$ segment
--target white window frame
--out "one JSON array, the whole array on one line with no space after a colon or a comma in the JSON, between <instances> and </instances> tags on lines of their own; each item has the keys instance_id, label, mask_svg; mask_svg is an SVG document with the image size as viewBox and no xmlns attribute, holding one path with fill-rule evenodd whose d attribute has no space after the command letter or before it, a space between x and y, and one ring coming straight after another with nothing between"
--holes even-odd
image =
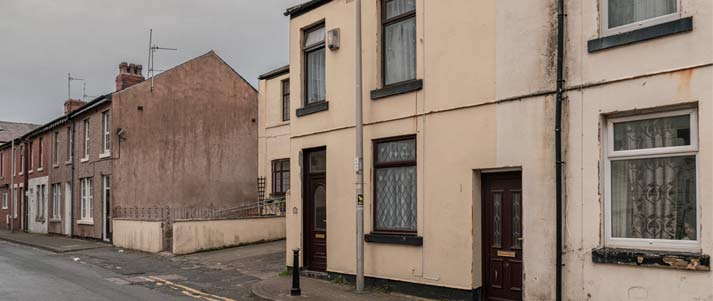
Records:
<instances>
[{"instance_id":1,"label":"white window frame","mask_svg":"<svg viewBox=\"0 0 713 301\"><path fill-rule=\"evenodd\" d=\"M102 113L102 132L103 138L102 136L103 154L99 157L106 157L110 156L110 138L111 140L110 131L110 111L106 111Z\"/></svg>"},{"instance_id":2,"label":"white window frame","mask_svg":"<svg viewBox=\"0 0 713 301\"><path fill-rule=\"evenodd\" d=\"M0 151L0 179L3 178L4 178L5 172L4 174L5 168L4 158L5 153L4 151Z\"/></svg>"},{"instance_id":3,"label":"white window frame","mask_svg":"<svg viewBox=\"0 0 713 301\"><path fill-rule=\"evenodd\" d=\"M601 34L603 36L609 36L631 31L679 19L681 18L681 0L676 0L677 11L674 13L640 21L627 24L612 28L609 28L609 14L608 5L610 0L600 0L600 16L601 24L600 22Z\"/></svg>"},{"instance_id":4,"label":"white window frame","mask_svg":"<svg viewBox=\"0 0 713 301\"><path fill-rule=\"evenodd\" d=\"M7 192L3 192L1 196L1 208L4 209L8 209L8 194Z\"/></svg>"},{"instance_id":5,"label":"white window frame","mask_svg":"<svg viewBox=\"0 0 713 301\"><path fill-rule=\"evenodd\" d=\"M80 220L77 221L78 224L93 224L93 179L90 177L80 179Z\"/></svg>"},{"instance_id":6,"label":"white window frame","mask_svg":"<svg viewBox=\"0 0 713 301\"><path fill-rule=\"evenodd\" d=\"M90 123L89 119L85 119L83 122L83 132L84 136L83 147L83 157L80 161L84 162L88 161L89 157L89 153L90 137L89 133L90 127Z\"/></svg>"},{"instance_id":7,"label":"white window frame","mask_svg":"<svg viewBox=\"0 0 713 301\"><path fill-rule=\"evenodd\" d=\"M702 214L700 206L700 172L698 154L698 125L696 108L657 113L643 114L632 116L608 119L605 132L607 144L605 166L605 225L605 243L606 247L643 249L699 252L701 250ZM612 161L631 159L645 159L665 157L677 157L679 156L695 156L696 160L696 208L697 236L696 240L641 239L637 238L618 238L612 237L611 200L612 202L611 167ZM633 121L677 116L690 115L690 145L645 149L614 151L614 124L619 123Z\"/></svg>"},{"instance_id":8,"label":"white window frame","mask_svg":"<svg viewBox=\"0 0 713 301\"><path fill-rule=\"evenodd\" d=\"M52 207L52 219L57 221L61 220L61 185L59 184L53 184L52 187L53 198L52 199L53 202Z\"/></svg>"},{"instance_id":9,"label":"white window frame","mask_svg":"<svg viewBox=\"0 0 713 301\"><path fill-rule=\"evenodd\" d=\"M73 128L71 127L67 127L67 138L68 142L67 153L68 151L67 158L67 163L71 163L73 159L74 145L74 137Z\"/></svg>"}]
</instances>

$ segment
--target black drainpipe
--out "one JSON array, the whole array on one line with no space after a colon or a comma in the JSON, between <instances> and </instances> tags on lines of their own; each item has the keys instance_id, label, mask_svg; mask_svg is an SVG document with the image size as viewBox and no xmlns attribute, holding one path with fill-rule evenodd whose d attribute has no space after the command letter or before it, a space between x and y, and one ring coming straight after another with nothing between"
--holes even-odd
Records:
<instances>
[{"instance_id":1,"label":"black drainpipe","mask_svg":"<svg viewBox=\"0 0 713 301\"><path fill-rule=\"evenodd\" d=\"M564 53L565 47L564 43L565 17L564 0L558 0L557 4L558 8L557 51L557 58L556 67L557 71L556 88L556 99L555 132L556 138L555 142L556 170L556 250L556 301L562 301L562 270L563 230L563 212L562 171L563 167L562 154L562 112L564 85Z\"/></svg>"}]
</instances>

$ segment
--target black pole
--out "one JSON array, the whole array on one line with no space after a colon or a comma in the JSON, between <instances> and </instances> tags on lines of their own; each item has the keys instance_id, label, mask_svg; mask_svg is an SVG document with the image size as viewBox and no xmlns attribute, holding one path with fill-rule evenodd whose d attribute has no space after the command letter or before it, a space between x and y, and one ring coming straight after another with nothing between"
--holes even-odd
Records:
<instances>
[{"instance_id":1,"label":"black pole","mask_svg":"<svg viewBox=\"0 0 713 301\"><path fill-rule=\"evenodd\" d=\"M293 296L297 296L301 295L301 292L299 280L299 253L300 249L298 247L297 249L293 249L293 256L292 279L292 286L290 294Z\"/></svg>"},{"instance_id":2,"label":"black pole","mask_svg":"<svg viewBox=\"0 0 713 301\"><path fill-rule=\"evenodd\" d=\"M557 19L558 23L557 36L557 68L556 97L555 133L556 181L556 301L562 301L562 290L563 285L562 280L563 223L562 222L563 218L562 214L563 206L562 177L563 160L562 159L562 119L564 83L564 53L565 47L564 43L565 17L564 0L558 0L558 12Z\"/></svg>"}]
</instances>

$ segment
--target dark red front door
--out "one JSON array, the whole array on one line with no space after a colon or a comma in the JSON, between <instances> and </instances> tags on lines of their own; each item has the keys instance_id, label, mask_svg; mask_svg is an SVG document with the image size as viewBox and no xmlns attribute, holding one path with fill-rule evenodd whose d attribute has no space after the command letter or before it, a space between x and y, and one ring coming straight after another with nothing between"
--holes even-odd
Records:
<instances>
[{"instance_id":1,"label":"dark red front door","mask_svg":"<svg viewBox=\"0 0 713 301\"><path fill-rule=\"evenodd\" d=\"M483 258L484 300L522 300L522 222L522 207L521 172L496 173L485 173L482 178L483 188Z\"/></svg>"},{"instance_id":2,"label":"dark red front door","mask_svg":"<svg viewBox=\"0 0 713 301\"><path fill-rule=\"evenodd\" d=\"M306 151L303 162L307 163L303 171L304 177L304 208L303 213L304 249L304 265L307 269L317 271L326 271L327 263L327 249L326 244L327 240L326 189L326 150L323 148L314 150Z\"/></svg>"}]
</instances>

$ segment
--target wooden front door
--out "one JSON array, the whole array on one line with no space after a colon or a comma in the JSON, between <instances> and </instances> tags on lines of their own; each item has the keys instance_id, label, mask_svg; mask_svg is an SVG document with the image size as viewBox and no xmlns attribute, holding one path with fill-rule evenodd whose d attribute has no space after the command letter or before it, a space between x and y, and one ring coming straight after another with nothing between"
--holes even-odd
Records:
<instances>
[{"instance_id":1,"label":"wooden front door","mask_svg":"<svg viewBox=\"0 0 713 301\"><path fill-rule=\"evenodd\" d=\"M326 179L326 150L323 148L304 152L304 169L303 173L304 177L303 197L304 205L303 214L304 250L303 254L304 258L304 265L308 270L321 271L326 271L327 263L327 242Z\"/></svg>"},{"instance_id":2,"label":"wooden front door","mask_svg":"<svg viewBox=\"0 0 713 301\"><path fill-rule=\"evenodd\" d=\"M523 268L522 255L523 247L522 222L522 209L521 172L516 172L482 174L483 194L483 210L482 214L483 230L483 293L486 300L522 300L522 272Z\"/></svg>"}]
</instances>

